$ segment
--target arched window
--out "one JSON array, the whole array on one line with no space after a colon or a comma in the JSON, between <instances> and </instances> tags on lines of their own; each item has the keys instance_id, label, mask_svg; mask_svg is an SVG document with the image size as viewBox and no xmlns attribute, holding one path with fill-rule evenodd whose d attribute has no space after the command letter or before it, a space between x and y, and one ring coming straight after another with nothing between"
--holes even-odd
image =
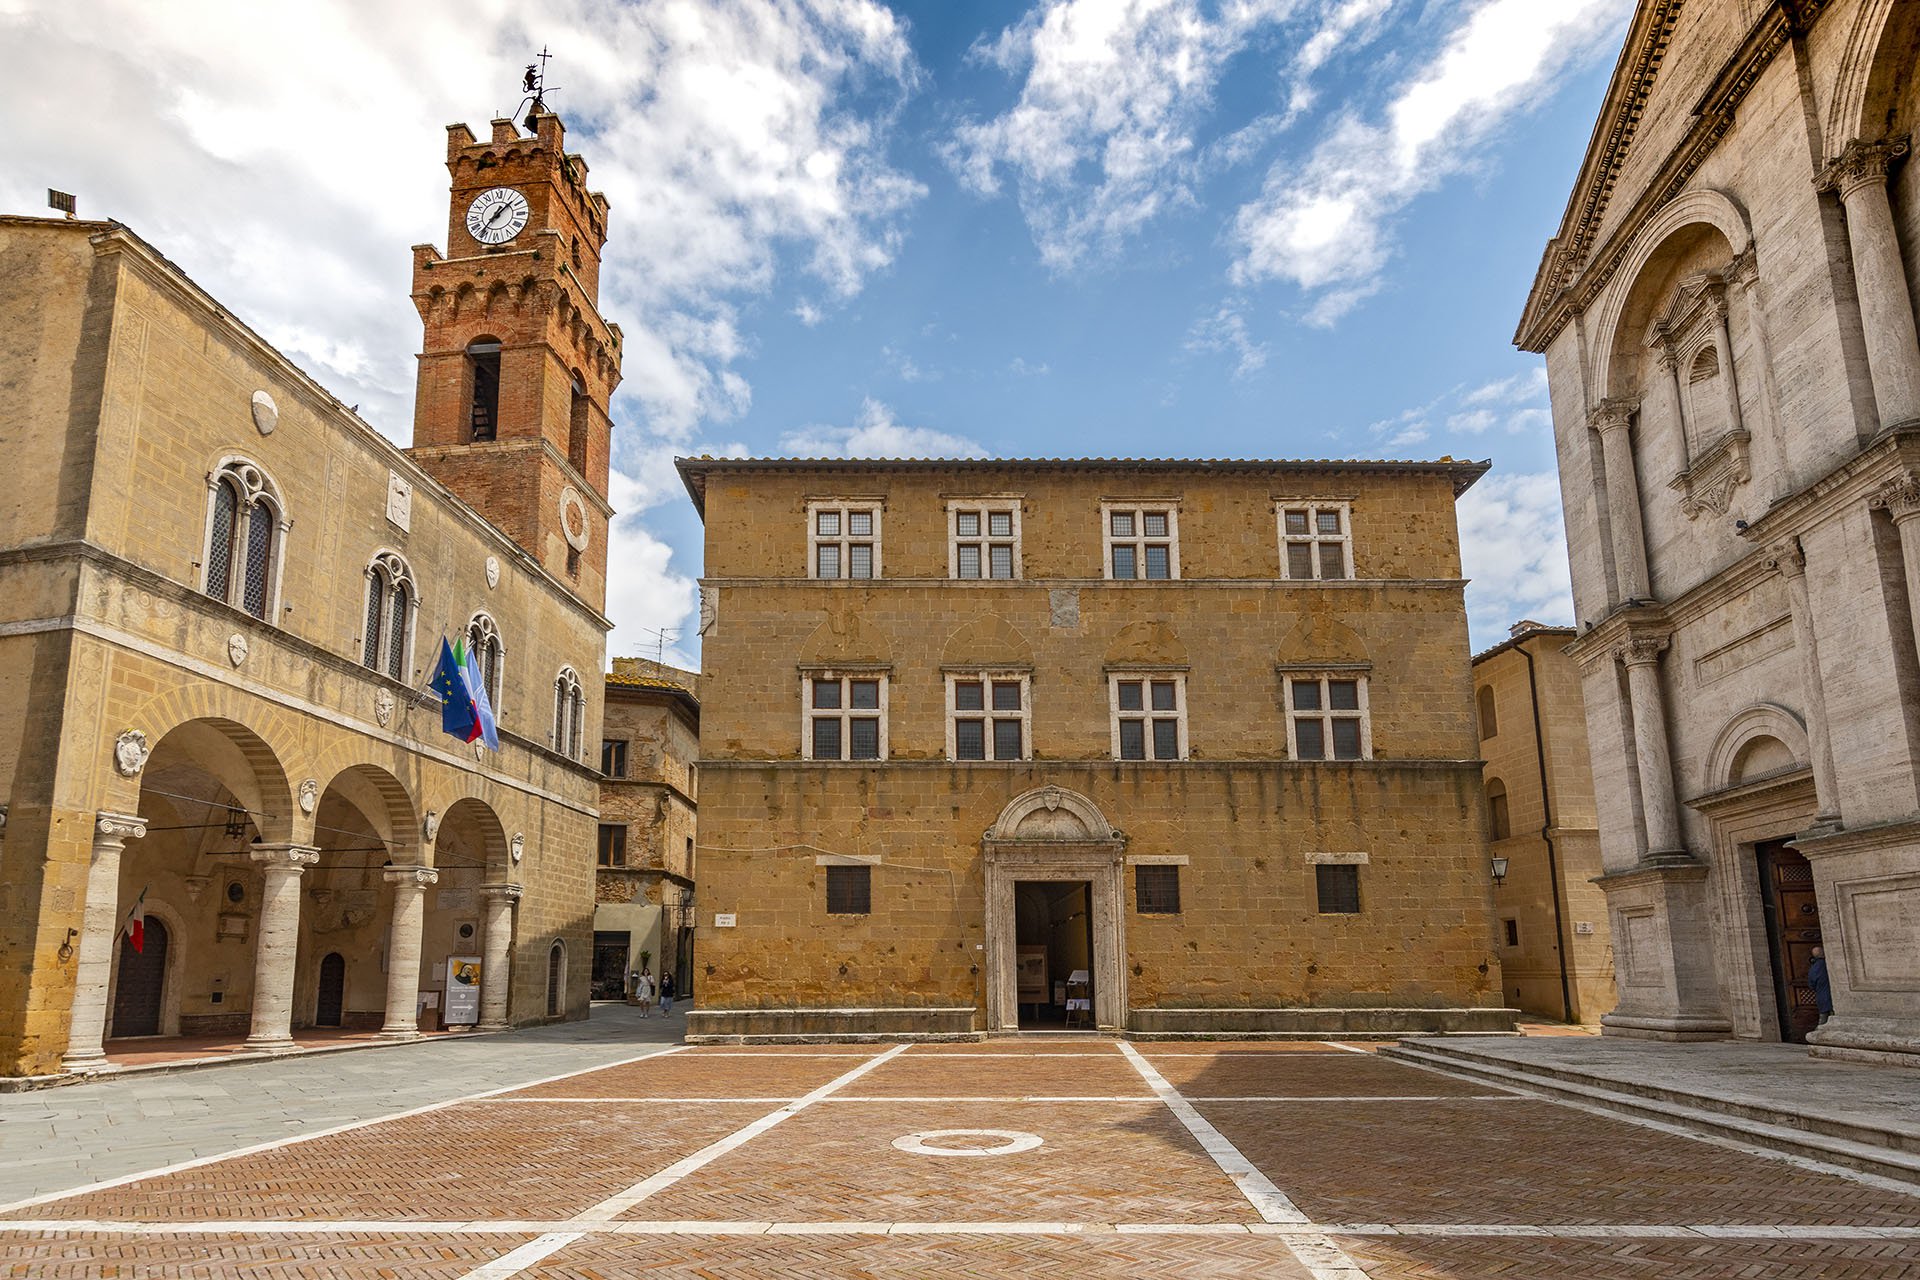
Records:
<instances>
[{"instance_id":1,"label":"arched window","mask_svg":"<svg viewBox=\"0 0 1920 1280\"><path fill-rule=\"evenodd\" d=\"M468 647L480 672L482 682L497 721L501 718L503 682L502 644L497 626L492 618L484 612L474 614L468 629Z\"/></svg>"},{"instance_id":2,"label":"arched window","mask_svg":"<svg viewBox=\"0 0 1920 1280\"><path fill-rule=\"evenodd\" d=\"M243 459L229 459L208 476L209 504L202 587L205 593L263 620L272 619L278 593L285 515L276 487L259 467Z\"/></svg>"},{"instance_id":3,"label":"arched window","mask_svg":"<svg viewBox=\"0 0 1920 1280\"><path fill-rule=\"evenodd\" d=\"M471 342L467 348L471 395L470 406L471 439L475 441L490 441L496 438L498 428L501 344L496 340L482 339Z\"/></svg>"},{"instance_id":4,"label":"arched window","mask_svg":"<svg viewBox=\"0 0 1920 1280\"><path fill-rule=\"evenodd\" d=\"M1503 840L1509 838L1511 832L1507 793L1503 783L1497 779L1491 779L1485 784L1490 818L1490 835L1492 840Z\"/></svg>"},{"instance_id":5,"label":"arched window","mask_svg":"<svg viewBox=\"0 0 1920 1280\"><path fill-rule=\"evenodd\" d=\"M417 609L414 584L410 569L400 555L382 551L367 568L368 586L363 642L363 664L370 669L380 671L397 680L405 680L408 672L413 618Z\"/></svg>"},{"instance_id":6,"label":"arched window","mask_svg":"<svg viewBox=\"0 0 1920 1280\"><path fill-rule=\"evenodd\" d=\"M561 939L556 938L551 945L548 960L546 1013L550 1017L558 1016L564 1011L565 999L565 945Z\"/></svg>"},{"instance_id":7,"label":"arched window","mask_svg":"<svg viewBox=\"0 0 1920 1280\"><path fill-rule=\"evenodd\" d=\"M584 716L584 697L579 677L571 667L563 667L556 678L554 688L554 724L552 741L554 750L577 759L580 755Z\"/></svg>"},{"instance_id":8,"label":"arched window","mask_svg":"<svg viewBox=\"0 0 1920 1280\"><path fill-rule=\"evenodd\" d=\"M1479 723L1479 733L1482 740L1494 737L1497 733L1497 719L1494 695L1490 686L1483 686L1478 689L1476 697Z\"/></svg>"},{"instance_id":9,"label":"arched window","mask_svg":"<svg viewBox=\"0 0 1920 1280\"><path fill-rule=\"evenodd\" d=\"M590 413L590 401L583 377L578 370L572 372L569 439L569 462L582 476L586 475Z\"/></svg>"},{"instance_id":10,"label":"arched window","mask_svg":"<svg viewBox=\"0 0 1920 1280\"><path fill-rule=\"evenodd\" d=\"M1723 370L1720 354L1713 345L1706 345L1699 350L1689 365L1686 376L1688 401L1687 423L1691 430L1693 448L1702 449L1716 441L1732 424L1728 420L1727 388L1722 382Z\"/></svg>"}]
</instances>

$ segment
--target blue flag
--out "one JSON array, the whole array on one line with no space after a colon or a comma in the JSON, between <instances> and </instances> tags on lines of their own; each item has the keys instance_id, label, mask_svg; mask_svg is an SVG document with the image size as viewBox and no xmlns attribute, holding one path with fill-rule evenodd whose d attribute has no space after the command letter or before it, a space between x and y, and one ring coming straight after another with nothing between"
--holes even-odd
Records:
<instances>
[{"instance_id":1,"label":"blue flag","mask_svg":"<svg viewBox=\"0 0 1920 1280\"><path fill-rule=\"evenodd\" d=\"M465 743L469 743L482 736L483 726L478 707L469 685L467 672L443 635L441 655L430 684L441 700L443 731Z\"/></svg>"},{"instance_id":2,"label":"blue flag","mask_svg":"<svg viewBox=\"0 0 1920 1280\"><path fill-rule=\"evenodd\" d=\"M481 674L476 656L472 651L465 648L464 640L460 646L460 658L474 707L479 728L477 734L488 748L497 752L499 748L496 723L486 690L486 683Z\"/></svg>"}]
</instances>

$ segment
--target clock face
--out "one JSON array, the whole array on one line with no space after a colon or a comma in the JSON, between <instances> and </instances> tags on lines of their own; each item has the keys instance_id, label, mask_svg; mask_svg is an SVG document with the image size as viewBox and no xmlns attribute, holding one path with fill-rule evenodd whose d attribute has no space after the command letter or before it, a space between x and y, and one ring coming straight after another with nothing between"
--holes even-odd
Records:
<instances>
[{"instance_id":1,"label":"clock face","mask_svg":"<svg viewBox=\"0 0 1920 1280\"><path fill-rule=\"evenodd\" d=\"M466 225L471 236L482 244L500 244L512 239L526 226L529 215L528 201L522 193L512 188L496 187L483 192L474 199L467 212Z\"/></svg>"}]
</instances>

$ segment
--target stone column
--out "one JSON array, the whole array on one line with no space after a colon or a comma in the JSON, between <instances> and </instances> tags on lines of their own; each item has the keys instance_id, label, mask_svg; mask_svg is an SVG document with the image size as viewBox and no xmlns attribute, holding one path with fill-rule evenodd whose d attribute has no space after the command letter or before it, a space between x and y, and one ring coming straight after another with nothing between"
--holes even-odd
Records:
<instances>
[{"instance_id":1,"label":"stone column","mask_svg":"<svg viewBox=\"0 0 1920 1280\"><path fill-rule=\"evenodd\" d=\"M1738 382L1728 320L1729 306L1724 288L1717 288L1708 293L1707 304L1713 316L1716 342L1721 361L1721 381L1726 404L1727 421L1730 431L1745 431L1738 388Z\"/></svg>"},{"instance_id":2,"label":"stone column","mask_svg":"<svg viewBox=\"0 0 1920 1280\"><path fill-rule=\"evenodd\" d=\"M1887 482L1869 499L1872 507L1886 510L1894 521L1900 542L1912 625L1917 643L1920 643L1920 526L1913 523L1920 515L1920 478L1906 473Z\"/></svg>"},{"instance_id":3,"label":"stone column","mask_svg":"<svg viewBox=\"0 0 1920 1280\"><path fill-rule=\"evenodd\" d=\"M1656 361L1657 373L1656 380L1661 387L1671 408L1671 420L1674 424L1675 450L1677 457L1676 475L1684 474L1691 467L1691 427L1688 420L1684 395L1679 376L1677 356L1670 342L1663 337L1660 342Z\"/></svg>"},{"instance_id":4,"label":"stone column","mask_svg":"<svg viewBox=\"0 0 1920 1280\"><path fill-rule=\"evenodd\" d=\"M63 1057L63 1068L70 1072L112 1070L104 1054L108 994L114 951L118 941L121 918L118 905L121 858L126 840L146 835L145 818L101 811L96 817L90 865L87 880L67 1050Z\"/></svg>"},{"instance_id":5,"label":"stone column","mask_svg":"<svg viewBox=\"0 0 1920 1280\"><path fill-rule=\"evenodd\" d=\"M1760 293L1756 251L1750 247L1736 258L1729 270L1729 279L1740 287L1745 299L1746 324L1758 367L1761 417L1770 457L1760 469L1765 475L1765 483L1769 496L1776 500L1792 491L1788 452L1779 419L1777 387L1772 367L1765 306Z\"/></svg>"},{"instance_id":6,"label":"stone column","mask_svg":"<svg viewBox=\"0 0 1920 1280\"><path fill-rule=\"evenodd\" d=\"M1822 678L1805 575L1806 557L1796 541L1791 539L1772 550L1767 564L1782 574L1788 583L1794 640L1801 662L1806 722L1816 794L1817 813L1814 826L1815 830L1840 826L1837 777L1830 744Z\"/></svg>"},{"instance_id":7,"label":"stone column","mask_svg":"<svg viewBox=\"0 0 1920 1280\"><path fill-rule=\"evenodd\" d=\"M385 868L384 879L393 886L392 916L387 959L386 1017L380 1034L386 1038L409 1039L418 1037L417 994L421 954L425 888L438 880L438 871L426 866L412 865Z\"/></svg>"},{"instance_id":8,"label":"stone column","mask_svg":"<svg viewBox=\"0 0 1920 1280\"><path fill-rule=\"evenodd\" d=\"M480 1030L503 1030L508 1028L510 977L514 908L522 893L522 886L515 884L485 885L481 890L486 906L483 952L480 1024Z\"/></svg>"},{"instance_id":9,"label":"stone column","mask_svg":"<svg viewBox=\"0 0 1920 1280\"><path fill-rule=\"evenodd\" d=\"M245 1043L246 1049L275 1051L293 1048L291 1020L300 912L300 884L303 871L319 861L319 849L290 844L254 845L250 858L262 868L265 882L257 930L250 1034Z\"/></svg>"},{"instance_id":10,"label":"stone column","mask_svg":"<svg viewBox=\"0 0 1920 1280\"><path fill-rule=\"evenodd\" d=\"M1634 638L1623 644L1616 654L1627 668L1630 708L1635 737L1636 766L1640 782L1646 843L1643 861L1653 863L1687 858L1680 824L1658 670L1660 656L1668 642L1660 638Z\"/></svg>"},{"instance_id":11,"label":"stone column","mask_svg":"<svg viewBox=\"0 0 1920 1280\"><path fill-rule=\"evenodd\" d=\"M1820 174L1821 189L1837 191L1844 205L1855 281L1862 312L1870 375L1882 428L1920 418L1920 343L1889 197L1887 178L1890 163L1909 149L1905 136L1874 142L1855 140Z\"/></svg>"},{"instance_id":12,"label":"stone column","mask_svg":"<svg viewBox=\"0 0 1920 1280\"><path fill-rule=\"evenodd\" d=\"M1603 399L1591 416L1592 427L1601 435L1618 594L1617 604L1649 595L1649 578L1641 510L1629 423L1639 407L1637 399Z\"/></svg>"}]
</instances>

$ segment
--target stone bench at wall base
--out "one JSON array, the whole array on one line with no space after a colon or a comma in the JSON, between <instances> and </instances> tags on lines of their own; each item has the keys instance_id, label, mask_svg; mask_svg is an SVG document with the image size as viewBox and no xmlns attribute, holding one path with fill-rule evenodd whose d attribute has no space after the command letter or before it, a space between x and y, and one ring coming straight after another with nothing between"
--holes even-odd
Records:
<instances>
[{"instance_id":1,"label":"stone bench at wall base","mask_svg":"<svg viewBox=\"0 0 1920 1280\"><path fill-rule=\"evenodd\" d=\"M687 1014L687 1043L732 1043L756 1041L905 1040L980 1039L974 1006L954 1007L811 1008L765 1009L697 1009Z\"/></svg>"},{"instance_id":2,"label":"stone bench at wall base","mask_svg":"<svg viewBox=\"0 0 1920 1280\"><path fill-rule=\"evenodd\" d=\"M1351 1008L1285 1007L1281 1008L1240 1008L1132 1009L1129 1014L1128 1034L1135 1038L1296 1037L1300 1038L1347 1037L1378 1037L1427 1034L1514 1034L1520 1011L1510 1008Z\"/></svg>"}]
</instances>

